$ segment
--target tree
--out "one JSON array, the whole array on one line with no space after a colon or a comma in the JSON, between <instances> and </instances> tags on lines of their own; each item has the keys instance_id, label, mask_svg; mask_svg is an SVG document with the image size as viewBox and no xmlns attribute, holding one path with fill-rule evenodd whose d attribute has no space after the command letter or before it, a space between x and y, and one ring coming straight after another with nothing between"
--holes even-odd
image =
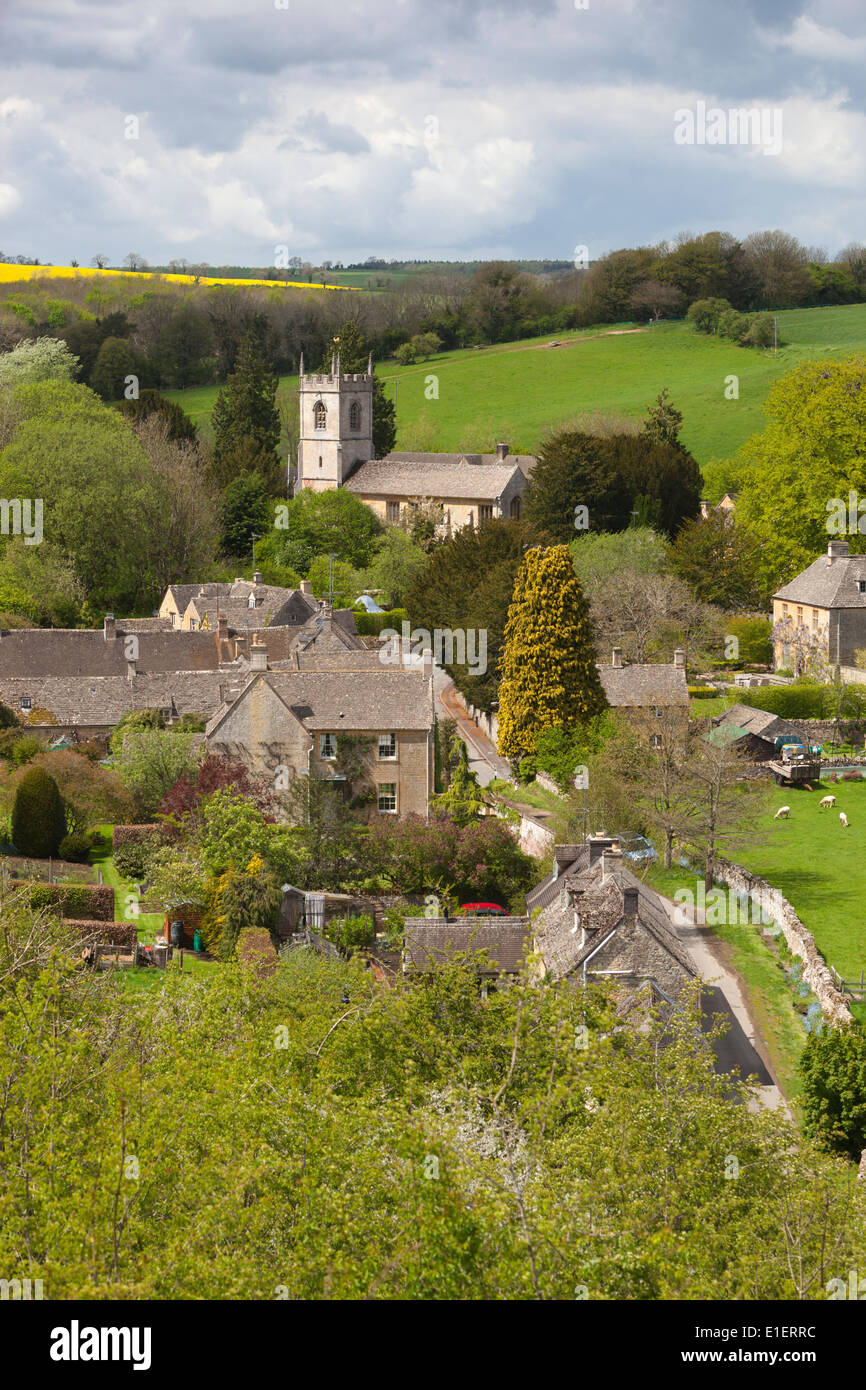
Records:
<instances>
[{"instance_id":1,"label":"tree","mask_svg":"<svg viewBox=\"0 0 866 1390\"><path fill-rule=\"evenodd\" d=\"M628 524L631 508L632 494L606 448L609 441L577 431L563 430L542 441L532 478L524 496L524 512L528 522L557 542L569 541L575 534L576 506L587 508L589 527L594 531L622 531Z\"/></svg>"},{"instance_id":2,"label":"tree","mask_svg":"<svg viewBox=\"0 0 866 1390\"><path fill-rule=\"evenodd\" d=\"M748 758L720 735L715 739L702 738L696 743L688 771L689 786L687 817L681 831L681 838L693 847L704 867L704 884L706 893L712 888L714 869L721 844L729 854L738 845L760 842L761 830L766 830L766 787L749 789L741 779L751 765Z\"/></svg>"},{"instance_id":3,"label":"tree","mask_svg":"<svg viewBox=\"0 0 866 1390\"><path fill-rule=\"evenodd\" d=\"M747 527L723 513L711 511L707 517L694 518L684 524L668 551L672 572L687 583L696 601L717 604L726 609L761 607L767 598L760 571L761 544Z\"/></svg>"},{"instance_id":4,"label":"tree","mask_svg":"<svg viewBox=\"0 0 866 1390\"><path fill-rule=\"evenodd\" d=\"M117 409L135 424L155 415L164 420L168 431L168 438L173 442L195 443L198 436L196 427L191 419L178 403L163 396L156 389L142 389L136 398L120 400Z\"/></svg>"},{"instance_id":5,"label":"tree","mask_svg":"<svg viewBox=\"0 0 866 1390\"><path fill-rule=\"evenodd\" d=\"M193 771L201 756L200 735L156 729L130 729L124 735L118 771L123 782L132 795L138 812L142 817L151 815L167 793L185 773Z\"/></svg>"},{"instance_id":6,"label":"tree","mask_svg":"<svg viewBox=\"0 0 866 1390\"><path fill-rule=\"evenodd\" d=\"M285 515L280 517L280 531L290 539L302 541L317 555L335 554L337 558L359 568L371 563L378 540L384 533L383 525L372 511L351 492L341 488L319 492L305 488L284 506Z\"/></svg>"},{"instance_id":7,"label":"tree","mask_svg":"<svg viewBox=\"0 0 866 1390\"><path fill-rule=\"evenodd\" d=\"M159 807L160 814L179 822L186 822L188 827L200 816L202 803L216 791L230 789L237 795L253 800L264 813L271 808L272 795L253 780L245 764L237 758L207 753L198 765L185 771L163 798Z\"/></svg>"},{"instance_id":8,"label":"tree","mask_svg":"<svg viewBox=\"0 0 866 1390\"><path fill-rule=\"evenodd\" d=\"M79 360L61 339L44 337L20 343L10 351L0 355L0 390L45 381L72 381L78 369Z\"/></svg>"},{"instance_id":9,"label":"tree","mask_svg":"<svg viewBox=\"0 0 866 1390\"><path fill-rule=\"evenodd\" d=\"M481 819L485 803L485 797L479 784L477 774L470 769L467 746L459 735L455 735L451 749L454 762L448 786L444 793L435 798L433 803L437 811L443 814L460 827Z\"/></svg>"},{"instance_id":10,"label":"tree","mask_svg":"<svg viewBox=\"0 0 866 1390\"><path fill-rule=\"evenodd\" d=\"M27 857L42 858L56 857L60 843L67 833L64 803L55 780L40 767L32 767L24 774L16 790L11 819L12 839L18 853Z\"/></svg>"},{"instance_id":11,"label":"tree","mask_svg":"<svg viewBox=\"0 0 866 1390\"><path fill-rule=\"evenodd\" d=\"M647 407L647 413L642 432L649 439L655 443L680 448L679 433L683 418L682 414L669 399L668 387L665 387L657 397L654 403Z\"/></svg>"},{"instance_id":12,"label":"tree","mask_svg":"<svg viewBox=\"0 0 866 1390\"><path fill-rule=\"evenodd\" d=\"M91 259L90 265L99 269L103 269L107 266L109 258L108 256L102 253L96 253Z\"/></svg>"},{"instance_id":13,"label":"tree","mask_svg":"<svg viewBox=\"0 0 866 1390\"><path fill-rule=\"evenodd\" d=\"M231 480L236 468L235 456L240 445L254 446L255 471L260 472L268 489L275 487L278 474L276 451L280 436L279 413L275 403L278 378L269 371L253 334L248 333L242 341L235 369L229 376L227 383L219 392L212 414L212 424L214 432L213 472L216 479L223 487Z\"/></svg>"},{"instance_id":14,"label":"tree","mask_svg":"<svg viewBox=\"0 0 866 1390\"><path fill-rule=\"evenodd\" d=\"M822 1027L820 1033L811 1032L799 1060L804 1089L803 1097L806 1132L816 1137L824 1147L845 1154L856 1162L866 1147L866 1033L856 1023L843 1027Z\"/></svg>"},{"instance_id":15,"label":"tree","mask_svg":"<svg viewBox=\"0 0 866 1390\"><path fill-rule=\"evenodd\" d=\"M619 533L589 532L578 535L570 544L576 574L587 597L591 601L596 588L608 579L627 569L634 573L648 576L662 573L666 569L667 559L665 541L648 527L636 527Z\"/></svg>"},{"instance_id":16,"label":"tree","mask_svg":"<svg viewBox=\"0 0 866 1390\"><path fill-rule=\"evenodd\" d=\"M126 341L122 338L108 337L101 344L90 378L90 385L105 402L119 400L123 395L127 377L136 375L136 361Z\"/></svg>"},{"instance_id":17,"label":"tree","mask_svg":"<svg viewBox=\"0 0 866 1390\"><path fill-rule=\"evenodd\" d=\"M226 555L234 557L245 557L249 555L252 547L253 539L266 533L271 519L271 507L263 479L255 473L245 473L233 479L224 490L220 505L220 535L222 548Z\"/></svg>"},{"instance_id":18,"label":"tree","mask_svg":"<svg viewBox=\"0 0 866 1390\"><path fill-rule=\"evenodd\" d=\"M776 230L751 234L742 244L748 265L756 277L758 302L763 306L774 308L790 307L805 302L811 289L807 251L792 235Z\"/></svg>"},{"instance_id":19,"label":"tree","mask_svg":"<svg viewBox=\"0 0 866 1390\"><path fill-rule=\"evenodd\" d=\"M425 551L398 527L389 527L379 542L374 556L363 576L364 589L379 590L382 594L382 606L395 607L403 605L413 581L424 569L426 562Z\"/></svg>"},{"instance_id":20,"label":"tree","mask_svg":"<svg viewBox=\"0 0 866 1390\"><path fill-rule=\"evenodd\" d=\"M732 311L732 306L728 300L723 298L702 298L691 303L686 314L686 318L698 333L713 334L718 333L719 323L723 315Z\"/></svg>"},{"instance_id":21,"label":"tree","mask_svg":"<svg viewBox=\"0 0 866 1390\"><path fill-rule=\"evenodd\" d=\"M513 760L533 751L537 732L557 725L567 729L586 722L607 707L596 664L590 615L566 546L555 546L545 550L539 547L527 551L517 578L507 620L501 664L499 751Z\"/></svg>"},{"instance_id":22,"label":"tree","mask_svg":"<svg viewBox=\"0 0 866 1390\"><path fill-rule=\"evenodd\" d=\"M662 317L675 317L683 305L683 295L676 286L652 279L648 279L639 283L631 294L630 309L638 316L649 316L654 323Z\"/></svg>"},{"instance_id":23,"label":"tree","mask_svg":"<svg viewBox=\"0 0 866 1390\"><path fill-rule=\"evenodd\" d=\"M139 253L131 252L124 257L123 264L129 271L136 272L146 270L148 265L147 261Z\"/></svg>"},{"instance_id":24,"label":"tree","mask_svg":"<svg viewBox=\"0 0 866 1390\"><path fill-rule=\"evenodd\" d=\"M603 441L605 452L621 482L624 491L632 496L632 508L638 511L638 524L652 524L669 537L675 536L685 521L699 514L702 484L699 466L693 456L680 445L654 438L652 433L645 432L638 435L625 434L613 436ZM651 419L650 431L675 432L677 412L662 400L659 407L661 418Z\"/></svg>"}]
</instances>

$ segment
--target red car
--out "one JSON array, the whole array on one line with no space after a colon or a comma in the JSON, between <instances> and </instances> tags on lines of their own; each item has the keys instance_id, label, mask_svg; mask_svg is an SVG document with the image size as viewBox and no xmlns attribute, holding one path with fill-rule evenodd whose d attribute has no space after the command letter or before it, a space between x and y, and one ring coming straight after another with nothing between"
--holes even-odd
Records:
<instances>
[{"instance_id":1,"label":"red car","mask_svg":"<svg viewBox=\"0 0 866 1390\"><path fill-rule=\"evenodd\" d=\"M493 916L497 915L508 916L511 914L505 908L493 903L473 903L462 905L459 910L461 915L476 916Z\"/></svg>"}]
</instances>

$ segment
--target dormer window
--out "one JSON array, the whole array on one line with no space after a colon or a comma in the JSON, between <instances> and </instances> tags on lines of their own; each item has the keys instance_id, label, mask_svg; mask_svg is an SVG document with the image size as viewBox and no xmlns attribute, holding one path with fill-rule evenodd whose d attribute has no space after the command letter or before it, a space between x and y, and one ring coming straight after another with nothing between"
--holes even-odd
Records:
<instances>
[{"instance_id":1,"label":"dormer window","mask_svg":"<svg viewBox=\"0 0 866 1390\"><path fill-rule=\"evenodd\" d=\"M22 711L29 711L32 707L32 701L30 696L22 696L20 702L20 707Z\"/></svg>"},{"instance_id":2,"label":"dormer window","mask_svg":"<svg viewBox=\"0 0 866 1390\"><path fill-rule=\"evenodd\" d=\"M251 592L248 599L248 608L252 609L256 607L256 598L255 593Z\"/></svg>"},{"instance_id":3,"label":"dormer window","mask_svg":"<svg viewBox=\"0 0 866 1390\"><path fill-rule=\"evenodd\" d=\"M866 579L858 579L858 591L862 594L866 593Z\"/></svg>"},{"instance_id":4,"label":"dormer window","mask_svg":"<svg viewBox=\"0 0 866 1390\"><path fill-rule=\"evenodd\" d=\"M326 407L322 401L317 401L313 408L314 426L315 430L324 430L326 427Z\"/></svg>"},{"instance_id":5,"label":"dormer window","mask_svg":"<svg viewBox=\"0 0 866 1390\"><path fill-rule=\"evenodd\" d=\"M360 430L361 424L361 409L360 405L357 401L353 401L350 406L349 413L349 424L350 430L356 432Z\"/></svg>"}]
</instances>

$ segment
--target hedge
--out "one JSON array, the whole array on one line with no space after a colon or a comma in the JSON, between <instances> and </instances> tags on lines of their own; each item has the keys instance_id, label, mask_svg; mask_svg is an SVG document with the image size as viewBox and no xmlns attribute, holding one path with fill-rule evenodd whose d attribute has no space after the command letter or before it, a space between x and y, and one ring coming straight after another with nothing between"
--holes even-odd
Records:
<instances>
[{"instance_id":1,"label":"hedge","mask_svg":"<svg viewBox=\"0 0 866 1390\"><path fill-rule=\"evenodd\" d=\"M137 927L133 924L122 922L107 922L90 919L70 919L67 924L77 930L89 943L118 945L132 947L137 943Z\"/></svg>"},{"instance_id":2,"label":"hedge","mask_svg":"<svg viewBox=\"0 0 866 1390\"><path fill-rule=\"evenodd\" d=\"M399 608L383 613L371 613L364 611L356 611L355 616L358 635L379 635L384 628L395 629L398 633L402 633L402 623L409 620L407 612L404 608Z\"/></svg>"},{"instance_id":3,"label":"hedge","mask_svg":"<svg viewBox=\"0 0 866 1390\"><path fill-rule=\"evenodd\" d=\"M162 827L154 822L144 824L122 825L114 825L112 840L113 850L117 850L119 847L134 844L138 844L145 840L150 839L160 831Z\"/></svg>"},{"instance_id":4,"label":"hedge","mask_svg":"<svg viewBox=\"0 0 866 1390\"><path fill-rule=\"evenodd\" d=\"M704 698L709 698L717 696L721 693L714 686L697 685L687 687L688 695L693 698L699 699Z\"/></svg>"},{"instance_id":5,"label":"hedge","mask_svg":"<svg viewBox=\"0 0 866 1390\"><path fill-rule=\"evenodd\" d=\"M744 691L739 697L741 703L773 713L780 717L793 720L813 718L822 719L833 718L837 694L833 686L804 683L785 686L766 687ZM861 718L866 710L866 687L859 684L851 684L844 687L842 706L838 713L842 719Z\"/></svg>"},{"instance_id":6,"label":"hedge","mask_svg":"<svg viewBox=\"0 0 866 1390\"><path fill-rule=\"evenodd\" d=\"M97 920L104 923L114 921L114 888L108 885L54 884L37 883L31 888L30 905L33 909L56 907L61 916L69 920Z\"/></svg>"}]
</instances>

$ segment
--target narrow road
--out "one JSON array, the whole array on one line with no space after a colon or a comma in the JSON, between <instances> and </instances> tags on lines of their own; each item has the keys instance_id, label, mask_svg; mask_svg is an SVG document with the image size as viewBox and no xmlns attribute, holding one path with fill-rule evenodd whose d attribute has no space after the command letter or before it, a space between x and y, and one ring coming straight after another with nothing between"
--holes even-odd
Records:
<instances>
[{"instance_id":1,"label":"narrow road","mask_svg":"<svg viewBox=\"0 0 866 1390\"><path fill-rule=\"evenodd\" d=\"M511 770L508 761L499 755L494 744L470 717L456 698L456 690L448 673L434 665L434 694L438 715L442 718L456 719L458 734L467 746L471 771L476 772L480 786L487 786L494 778L511 779Z\"/></svg>"},{"instance_id":2,"label":"narrow road","mask_svg":"<svg viewBox=\"0 0 866 1390\"><path fill-rule=\"evenodd\" d=\"M702 978L709 987L705 993L703 1003L704 1017L710 1022L713 1014L727 1014L730 1022L728 1032L715 1043L718 1072L728 1072L738 1066L741 1078L754 1074L758 1077L757 1103L770 1109L789 1108L771 1073L765 1045L754 1023L739 979L722 958L716 938L703 922L695 919L695 909L677 904L662 895L673 933L690 955Z\"/></svg>"}]
</instances>

